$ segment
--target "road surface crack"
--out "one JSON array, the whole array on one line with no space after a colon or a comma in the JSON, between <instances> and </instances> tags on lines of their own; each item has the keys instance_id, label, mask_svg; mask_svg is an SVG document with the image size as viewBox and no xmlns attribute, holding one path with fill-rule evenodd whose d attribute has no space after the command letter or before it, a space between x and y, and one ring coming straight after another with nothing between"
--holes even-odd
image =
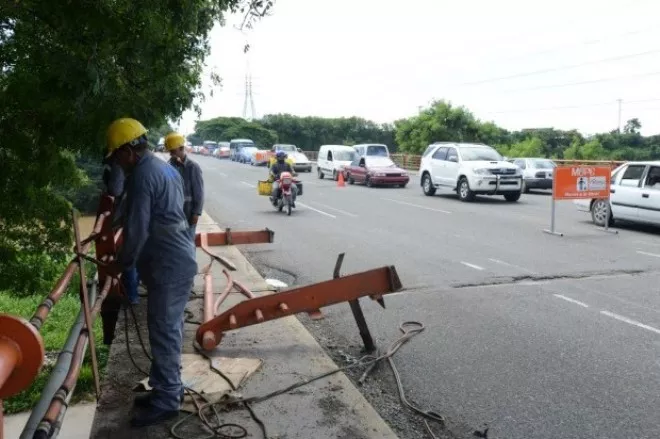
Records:
<instances>
[{"instance_id":1,"label":"road surface crack","mask_svg":"<svg viewBox=\"0 0 660 439\"><path fill-rule=\"evenodd\" d=\"M552 280L582 279L597 278L625 275L636 275L649 272L651 270L633 269L622 269L618 270L608 270L578 273L557 274L549 275L525 275L494 278L481 282L461 283L452 285L452 288L456 289L503 285L513 285L525 282L540 282Z\"/></svg>"}]
</instances>

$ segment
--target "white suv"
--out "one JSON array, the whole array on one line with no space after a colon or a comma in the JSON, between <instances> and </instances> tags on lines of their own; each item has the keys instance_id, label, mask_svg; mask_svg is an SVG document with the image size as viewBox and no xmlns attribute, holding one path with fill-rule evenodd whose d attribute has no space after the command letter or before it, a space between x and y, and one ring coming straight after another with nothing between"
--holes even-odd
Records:
<instances>
[{"instance_id":1,"label":"white suv","mask_svg":"<svg viewBox=\"0 0 660 439\"><path fill-rule=\"evenodd\" d=\"M476 195L503 195L506 200L512 202L519 200L522 188L522 175L520 169L515 165L504 160L502 156L494 149L488 145L444 142L439 142L428 146L422 157L420 167L421 185L425 195L430 196L434 195L437 189L443 188L457 192L461 201L473 201Z\"/></svg>"}]
</instances>

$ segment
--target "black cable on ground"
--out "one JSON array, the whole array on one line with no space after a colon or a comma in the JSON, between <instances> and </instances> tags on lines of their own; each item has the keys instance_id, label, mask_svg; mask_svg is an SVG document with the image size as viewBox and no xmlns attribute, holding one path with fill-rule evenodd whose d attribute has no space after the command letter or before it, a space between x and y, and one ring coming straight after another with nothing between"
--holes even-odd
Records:
<instances>
[{"instance_id":1,"label":"black cable on ground","mask_svg":"<svg viewBox=\"0 0 660 439\"><path fill-rule=\"evenodd\" d=\"M404 387L398 370L392 358L403 345L425 330L425 326L421 322L413 321L406 321L399 326L402 335L391 344L384 354L376 357L369 355L362 357L356 362L299 382L285 388L260 396L232 401L232 404L241 403L248 411L251 417L259 426L265 439L268 438L265 424L256 415L250 404L258 403L286 393L337 373L360 367L370 367L363 376L363 380L378 362L387 360L396 382L398 392L401 403L417 414L423 417L425 427L429 435L434 439L439 439L432 431L429 420L445 426L445 417L430 410L424 410L414 405L407 400ZM219 438L224 439L247 437L238 435L229 435L219 431L226 428L236 428L247 434L247 430L240 425L227 423L222 425L217 407L227 406L227 403L211 403L202 395L192 389L186 388L199 412L189 414L171 427L170 434L177 439L190 439L177 434L177 428L193 416L197 415L203 425L214 433L201 439ZM136 363L131 354L128 339L128 328L126 307L124 311L126 345L129 356L136 369L148 376ZM151 360L141 336L139 325L131 304L129 302L128 307L131 311L141 347L147 357ZM210 407L213 411L219 427L214 427L203 412ZM218 373L229 385L233 392L237 390L229 378L223 373L216 369ZM194 398L193 393L205 402L199 406Z\"/></svg>"}]
</instances>

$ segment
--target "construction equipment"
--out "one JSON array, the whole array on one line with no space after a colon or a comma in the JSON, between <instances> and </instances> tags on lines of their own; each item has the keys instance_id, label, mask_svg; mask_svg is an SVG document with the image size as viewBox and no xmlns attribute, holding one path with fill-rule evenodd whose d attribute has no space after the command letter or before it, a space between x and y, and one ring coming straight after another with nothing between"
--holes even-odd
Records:
<instances>
[{"instance_id":1,"label":"construction equipment","mask_svg":"<svg viewBox=\"0 0 660 439\"><path fill-rule=\"evenodd\" d=\"M197 330L196 341L206 350L211 350L219 344L225 331L253 325L303 312L312 312L326 306L348 301L352 309L367 351L374 351L374 345L358 301L359 297L368 296L384 307L383 295L401 290L402 286L394 266L387 266L342 277L338 274L345 254L340 254L335 269L335 279L258 297L250 297L252 293L241 291L249 298L219 315L212 317L222 301L213 303L210 270L209 263L205 285L204 322ZM229 290L221 296L223 301Z\"/></svg>"}]
</instances>

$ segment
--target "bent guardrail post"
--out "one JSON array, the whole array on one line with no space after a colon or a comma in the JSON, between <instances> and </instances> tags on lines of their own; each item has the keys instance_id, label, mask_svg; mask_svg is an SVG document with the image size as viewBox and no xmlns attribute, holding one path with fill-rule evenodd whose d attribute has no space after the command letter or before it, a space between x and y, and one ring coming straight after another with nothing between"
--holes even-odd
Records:
<instances>
[{"instance_id":1,"label":"bent guardrail post","mask_svg":"<svg viewBox=\"0 0 660 439\"><path fill-rule=\"evenodd\" d=\"M213 347L207 342L204 346L204 337L212 334L217 347L220 342L225 331L258 324L266 321L273 320L343 302L354 300L364 296L368 296L382 304L382 295L401 290L402 286L394 265L383 267L322 282L249 299L238 304L209 321L204 322L197 330L196 337L197 343L206 350Z\"/></svg>"},{"instance_id":2,"label":"bent guardrail post","mask_svg":"<svg viewBox=\"0 0 660 439\"><path fill-rule=\"evenodd\" d=\"M200 232L196 234L195 242L211 259L210 263L203 268L202 272L204 276L203 315L203 322L207 322L213 319L218 309L234 287L249 298L253 298L254 294L248 289L233 279L227 270L236 271L236 266L229 260L213 252L209 246L238 245L245 244L272 243L274 238L274 232L268 229L257 231L244 231L234 232L228 228L223 232ZM222 270L227 278L227 284L220 297L214 302L211 268L215 260L227 268ZM212 332L203 333L200 343L203 347L208 345L210 350L219 343Z\"/></svg>"}]
</instances>

